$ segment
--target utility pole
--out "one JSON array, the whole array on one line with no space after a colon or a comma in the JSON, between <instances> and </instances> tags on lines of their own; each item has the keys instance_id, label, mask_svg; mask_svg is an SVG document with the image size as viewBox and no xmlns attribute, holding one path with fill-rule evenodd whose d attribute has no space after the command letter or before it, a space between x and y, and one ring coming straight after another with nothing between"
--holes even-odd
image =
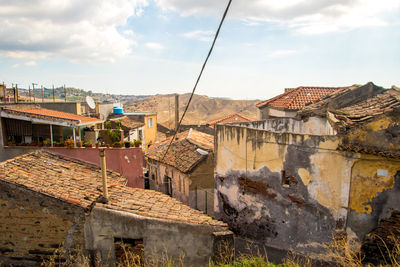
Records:
<instances>
[{"instance_id":1,"label":"utility pole","mask_svg":"<svg viewBox=\"0 0 400 267\"><path fill-rule=\"evenodd\" d=\"M29 92L29 102L31 102L31 90L30 85L28 86L29 90L28 88Z\"/></svg>"},{"instance_id":2,"label":"utility pole","mask_svg":"<svg viewBox=\"0 0 400 267\"><path fill-rule=\"evenodd\" d=\"M65 83L64 85L64 90L65 102L67 102L67 97Z\"/></svg>"},{"instance_id":3,"label":"utility pole","mask_svg":"<svg viewBox=\"0 0 400 267\"><path fill-rule=\"evenodd\" d=\"M33 88L32 89L33 96L34 100L34 103L36 101L35 98L35 91L33 90L35 90L34 86L38 84L32 83Z\"/></svg>"},{"instance_id":4,"label":"utility pole","mask_svg":"<svg viewBox=\"0 0 400 267\"><path fill-rule=\"evenodd\" d=\"M15 84L15 91L16 99L16 103L18 103L18 86L19 85Z\"/></svg>"},{"instance_id":5,"label":"utility pole","mask_svg":"<svg viewBox=\"0 0 400 267\"><path fill-rule=\"evenodd\" d=\"M53 102L55 102L55 93L54 84L52 85L53 93Z\"/></svg>"},{"instance_id":6,"label":"utility pole","mask_svg":"<svg viewBox=\"0 0 400 267\"><path fill-rule=\"evenodd\" d=\"M44 92L43 85L41 85L42 98L42 102L44 102Z\"/></svg>"},{"instance_id":7,"label":"utility pole","mask_svg":"<svg viewBox=\"0 0 400 267\"><path fill-rule=\"evenodd\" d=\"M176 134L178 130L179 118L179 95L177 94L175 94L175 130Z\"/></svg>"}]
</instances>

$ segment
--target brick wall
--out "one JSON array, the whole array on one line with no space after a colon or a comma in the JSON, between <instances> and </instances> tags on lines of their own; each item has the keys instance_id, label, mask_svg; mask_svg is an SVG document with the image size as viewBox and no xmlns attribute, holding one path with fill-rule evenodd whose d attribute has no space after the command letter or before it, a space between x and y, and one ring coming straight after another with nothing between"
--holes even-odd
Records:
<instances>
[{"instance_id":1,"label":"brick wall","mask_svg":"<svg viewBox=\"0 0 400 267\"><path fill-rule=\"evenodd\" d=\"M53 255L56 249L63 245L65 249L84 248L84 241L83 226L85 217L83 208L41 194L24 188L0 181L0 262L5 264L21 266L36 265L52 255Z\"/></svg>"}]
</instances>

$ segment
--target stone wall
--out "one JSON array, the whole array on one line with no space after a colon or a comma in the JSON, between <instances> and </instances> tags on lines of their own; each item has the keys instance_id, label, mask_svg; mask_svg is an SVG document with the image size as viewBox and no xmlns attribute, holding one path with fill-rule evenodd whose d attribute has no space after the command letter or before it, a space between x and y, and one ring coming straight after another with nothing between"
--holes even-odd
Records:
<instances>
[{"instance_id":1,"label":"stone wall","mask_svg":"<svg viewBox=\"0 0 400 267\"><path fill-rule=\"evenodd\" d=\"M0 261L4 264L18 266L39 265L44 259L48 259L54 253L56 249L63 246L67 250L84 248L84 211L81 207L58 200L24 188L0 181L0 205L1 209L0 218Z\"/></svg>"}]
</instances>

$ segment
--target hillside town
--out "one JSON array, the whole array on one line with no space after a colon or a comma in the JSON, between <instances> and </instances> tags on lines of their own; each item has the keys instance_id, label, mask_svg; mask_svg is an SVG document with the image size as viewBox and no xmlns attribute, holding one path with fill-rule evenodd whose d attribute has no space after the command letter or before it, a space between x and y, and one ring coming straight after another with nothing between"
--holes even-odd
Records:
<instances>
[{"instance_id":1,"label":"hillside town","mask_svg":"<svg viewBox=\"0 0 400 267\"><path fill-rule=\"evenodd\" d=\"M163 252L175 260L183 256L186 266L204 266L221 256L221 246L238 256L256 250L268 255L270 260L279 263L289 252L309 258L316 262L331 262L326 245L335 240L344 239L354 251L363 254L362 263L379 264L388 260L391 251L396 245L390 236L400 236L400 192L399 133L400 89L394 86L389 89L370 83L339 87L308 87L286 88L283 93L257 104L258 119L235 113L197 125L179 125L179 109L175 110L175 126L168 128L157 123L157 112L125 112L122 103L96 102L89 97L86 102L60 101L32 101L20 99L13 88L0 87L0 195L1 209L0 262L5 265L20 266L39 265L53 256L61 248L72 253L80 251L94 262L111 265L122 261L122 250L128 250L144 260ZM59 254L64 262L68 260L64 254Z\"/></svg>"}]
</instances>

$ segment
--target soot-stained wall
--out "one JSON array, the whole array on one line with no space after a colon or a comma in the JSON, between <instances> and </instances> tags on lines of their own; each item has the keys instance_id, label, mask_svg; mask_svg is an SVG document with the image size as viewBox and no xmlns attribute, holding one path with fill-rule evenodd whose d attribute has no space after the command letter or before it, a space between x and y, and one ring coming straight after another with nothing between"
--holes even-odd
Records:
<instances>
[{"instance_id":1,"label":"soot-stained wall","mask_svg":"<svg viewBox=\"0 0 400 267\"><path fill-rule=\"evenodd\" d=\"M215 175L215 214L217 218L227 222L238 236L270 246L295 250L299 252L322 252L324 242L329 242L336 233L346 231L355 233L360 240L378 223L379 219L389 216L400 202L396 197L395 175L400 168L397 160L357 153L337 150L341 137L330 136L303 135L287 133L275 133L264 130L254 129L237 126L218 125L216 130L215 155L216 160ZM380 212L382 207L388 212Z\"/></svg>"}]
</instances>

